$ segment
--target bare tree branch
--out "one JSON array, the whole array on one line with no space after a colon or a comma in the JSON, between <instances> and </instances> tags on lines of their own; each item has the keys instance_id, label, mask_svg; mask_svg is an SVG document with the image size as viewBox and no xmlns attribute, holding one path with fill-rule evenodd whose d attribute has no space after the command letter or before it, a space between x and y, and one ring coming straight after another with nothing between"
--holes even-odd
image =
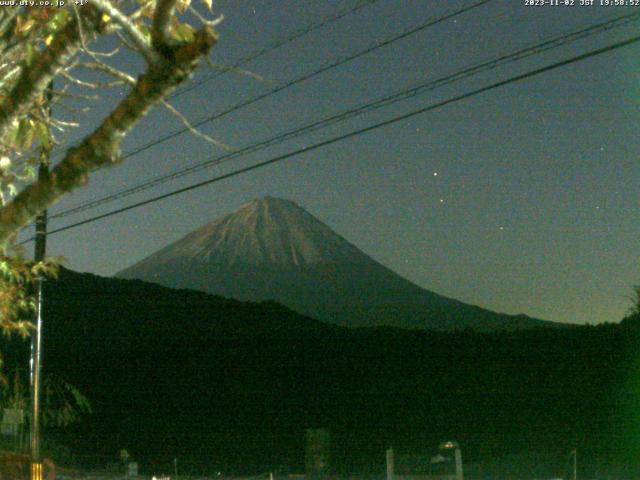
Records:
<instances>
[{"instance_id":1,"label":"bare tree branch","mask_svg":"<svg viewBox=\"0 0 640 480\"><path fill-rule=\"evenodd\" d=\"M87 182L89 173L94 170L116 163L120 160L120 143L125 135L148 111L151 107L160 101L178 85L190 76L195 68L200 57L207 55L217 39L217 34L210 28L206 27L196 32L193 41L174 47L171 52L173 61L149 65L147 72L141 75L129 93L95 131L87 137L79 146L69 149L63 159L51 172L48 178L36 182L23 189L12 201L0 210L0 246L6 245L19 229L28 224L37 214L57 201L60 197Z\"/></svg>"},{"instance_id":2,"label":"bare tree branch","mask_svg":"<svg viewBox=\"0 0 640 480\"><path fill-rule=\"evenodd\" d=\"M206 19L199 11L191 6L188 7L189 12L195 16L202 24L213 28L219 24L224 20L224 16L222 14L215 18L211 20Z\"/></svg>"},{"instance_id":3,"label":"bare tree branch","mask_svg":"<svg viewBox=\"0 0 640 480\"><path fill-rule=\"evenodd\" d=\"M11 90L0 103L0 139L5 136L13 121L25 112L43 93L53 78L68 60L77 52L80 40L76 18L71 18L63 29L55 35L49 47L38 54L32 64L24 69ZM91 15L87 14L92 22L95 30L99 30L101 22ZM87 13L92 9L85 9Z\"/></svg>"},{"instance_id":4,"label":"bare tree branch","mask_svg":"<svg viewBox=\"0 0 640 480\"><path fill-rule=\"evenodd\" d=\"M111 66L99 60L94 61L96 62L87 62L78 64L77 67L82 68L101 71L121 80L126 83L130 85L135 85L135 78L126 73Z\"/></svg>"},{"instance_id":5,"label":"bare tree branch","mask_svg":"<svg viewBox=\"0 0 640 480\"><path fill-rule=\"evenodd\" d=\"M211 58L207 58L206 61L208 67L219 72L224 73L231 72L236 74L250 77L260 82L271 85L275 85L274 81L267 79L257 73L234 66L220 65L214 63Z\"/></svg>"},{"instance_id":6,"label":"bare tree branch","mask_svg":"<svg viewBox=\"0 0 640 480\"><path fill-rule=\"evenodd\" d=\"M92 95L77 93L70 93L64 90L52 90L53 97L57 100L60 98L65 98L77 100L94 101L99 100L101 96L97 95Z\"/></svg>"},{"instance_id":7,"label":"bare tree branch","mask_svg":"<svg viewBox=\"0 0 640 480\"><path fill-rule=\"evenodd\" d=\"M154 48L159 51L162 51L169 44L168 39L168 33L171 19L175 10L176 0L157 0L156 8L154 13L151 32L152 43Z\"/></svg>"},{"instance_id":8,"label":"bare tree branch","mask_svg":"<svg viewBox=\"0 0 640 480\"><path fill-rule=\"evenodd\" d=\"M90 82L77 78L63 70L61 70L60 75L66 79L72 84L94 90L99 89L106 89L111 88L115 86L122 85L124 82L121 80L117 80L110 82Z\"/></svg>"},{"instance_id":9,"label":"bare tree branch","mask_svg":"<svg viewBox=\"0 0 640 480\"><path fill-rule=\"evenodd\" d=\"M175 107L165 100L162 100L162 104L175 116L179 119L188 130L192 134L201 138L211 144L224 149L228 151L233 151L234 149L226 144L202 132L193 126L189 120L178 110Z\"/></svg>"},{"instance_id":10,"label":"bare tree branch","mask_svg":"<svg viewBox=\"0 0 640 480\"><path fill-rule=\"evenodd\" d=\"M152 47L141 32L120 10L113 6L109 0L92 0L92 4L98 9L110 17L125 31L128 36L134 43L138 50L150 64L155 63L159 61L159 55Z\"/></svg>"}]
</instances>

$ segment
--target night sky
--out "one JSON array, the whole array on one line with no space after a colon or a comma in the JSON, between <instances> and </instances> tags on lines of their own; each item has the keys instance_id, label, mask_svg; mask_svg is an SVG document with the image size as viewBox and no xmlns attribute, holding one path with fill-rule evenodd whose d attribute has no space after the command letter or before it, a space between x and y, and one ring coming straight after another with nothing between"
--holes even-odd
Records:
<instances>
[{"instance_id":1,"label":"night sky","mask_svg":"<svg viewBox=\"0 0 640 480\"><path fill-rule=\"evenodd\" d=\"M258 170L106 219L49 237L49 255L63 255L69 268L104 275L112 274L255 197L270 195L294 200L369 255L422 287L467 302L498 311L574 323L617 322L626 314L633 285L640 283L638 263L640 152L640 45L636 44L507 86ZM201 130L237 149L307 123L463 68L626 13L640 12L640 7L570 6L525 6L525 0L494 0L465 14L411 36L203 126ZM380 0L241 67L256 75L229 72L171 101L194 122L423 22L476 1ZM640 21L465 80L247 156L81 214L50 221L53 229L347 132L638 34ZM226 16L211 60L218 65L228 65L321 18L357 4L353 1L284 0L214 1L215 11ZM90 184L51 209L51 214L225 152L198 138L185 134L127 159L123 165L93 175ZM160 107L131 134L123 147L126 152L182 125ZM83 120L87 126L71 134L72 139L100 119L118 97L115 93ZM206 67L197 74L196 81L216 72ZM136 67L139 62L123 58L118 62Z\"/></svg>"}]
</instances>

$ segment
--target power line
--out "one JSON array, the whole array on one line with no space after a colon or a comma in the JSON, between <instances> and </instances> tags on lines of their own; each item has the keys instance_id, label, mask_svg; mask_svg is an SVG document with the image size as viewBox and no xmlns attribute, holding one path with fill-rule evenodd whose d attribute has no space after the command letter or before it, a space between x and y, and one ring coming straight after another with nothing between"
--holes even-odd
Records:
<instances>
[{"instance_id":1,"label":"power line","mask_svg":"<svg viewBox=\"0 0 640 480\"><path fill-rule=\"evenodd\" d=\"M429 81L372 102L368 102L355 108L313 122L243 148L152 179L95 200L72 207L51 216L51 218L60 218L85 211L96 207L196 172L266 148L348 119L418 95L492 69L544 52L616 27L626 25L640 18L640 12L617 17L583 29L558 36L543 42L491 60L480 63L443 77Z\"/></svg>"},{"instance_id":2,"label":"power line","mask_svg":"<svg viewBox=\"0 0 640 480\"><path fill-rule=\"evenodd\" d=\"M473 4L442 16L425 22L417 26L403 31L403 32L343 58L309 73L286 82L265 93L258 95L205 118L192 125L193 128L197 128L205 124L229 114L303 82L354 60L412 35L450 19L470 11L492 1L493 0L482 0ZM185 127L168 134L124 154L121 159L126 159L138 154L154 146L176 137L190 130L188 127Z\"/></svg>"},{"instance_id":3,"label":"power line","mask_svg":"<svg viewBox=\"0 0 640 480\"><path fill-rule=\"evenodd\" d=\"M48 235L58 233L152 203L245 173L327 146L413 117L472 97L480 94L554 70L580 61L640 42L640 35L564 60L491 84L451 98L392 118L330 139L313 144L250 166L246 167L179 189L99 215L50 231ZM33 240L31 238L19 243L23 244Z\"/></svg>"},{"instance_id":4,"label":"power line","mask_svg":"<svg viewBox=\"0 0 640 480\"><path fill-rule=\"evenodd\" d=\"M249 55L238 60L229 66L221 67L221 71L208 77L192 83L184 88L174 92L166 98L169 99L178 97L200 86L242 66L256 59L290 43L306 35L327 25L343 18L361 9L377 2L379 0L359 0L354 6L343 9L333 14L328 15L315 22L311 23L305 27L299 29L287 36L277 40Z\"/></svg>"},{"instance_id":5,"label":"power line","mask_svg":"<svg viewBox=\"0 0 640 480\"><path fill-rule=\"evenodd\" d=\"M400 33L357 52L349 55L319 69L286 82L267 92L249 99L203 119L192 125L193 128L197 128L207 123L220 118L224 116L305 81L363 56L419 32L484 5L493 0L482 0L475 3L434 19L429 20L417 26L405 30ZM150 142L126 153L122 156L122 160L132 157L152 147L176 137L190 130L187 126Z\"/></svg>"},{"instance_id":6,"label":"power line","mask_svg":"<svg viewBox=\"0 0 640 480\"><path fill-rule=\"evenodd\" d=\"M196 88L222 75L273 51L285 45L294 41L303 36L327 25L378 1L379 0L366 0L357 2L355 6L340 11L334 14L325 17L319 21L312 23L305 27L293 32L290 36L280 39L250 55L239 60L227 68L223 67L223 70L209 77L200 80L191 84L180 90L173 93L169 98L175 98Z\"/></svg>"}]
</instances>

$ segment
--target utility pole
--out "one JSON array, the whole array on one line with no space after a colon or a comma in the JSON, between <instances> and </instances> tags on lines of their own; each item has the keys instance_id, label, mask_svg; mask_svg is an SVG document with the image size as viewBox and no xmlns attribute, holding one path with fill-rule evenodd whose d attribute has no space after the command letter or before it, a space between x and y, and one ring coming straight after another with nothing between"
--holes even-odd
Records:
<instances>
[{"instance_id":1,"label":"utility pole","mask_svg":"<svg viewBox=\"0 0 640 480\"><path fill-rule=\"evenodd\" d=\"M574 449L572 453L573 453L573 480L577 480L577 449Z\"/></svg>"},{"instance_id":2,"label":"utility pole","mask_svg":"<svg viewBox=\"0 0 640 480\"><path fill-rule=\"evenodd\" d=\"M394 480L394 451L392 447L389 447L386 452L386 465L387 469L386 480Z\"/></svg>"},{"instance_id":3,"label":"utility pole","mask_svg":"<svg viewBox=\"0 0 640 480\"><path fill-rule=\"evenodd\" d=\"M37 277L35 283L36 304L35 321L35 332L32 333L30 367L31 375L31 401L32 413L30 425L31 463L31 480L42 480L43 476L40 449L40 416L42 380L42 353L41 349L42 341L43 281L42 275ZM36 217L35 226L36 227L34 260L35 264L45 259L47 227L47 211L45 210ZM40 151L40 161L38 171L38 182L49 178L50 148L43 145ZM45 108L47 117L51 117L51 105L53 86L52 81L48 86L45 93Z\"/></svg>"},{"instance_id":4,"label":"utility pole","mask_svg":"<svg viewBox=\"0 0 640 480\"><path fill-rule=\"evenodd\" d=\"M455 464L456 468L456 479L459 480L463 480L463 469L461 453L459 446L457 446L454 451Z\"/></svg>"}]
</instances>

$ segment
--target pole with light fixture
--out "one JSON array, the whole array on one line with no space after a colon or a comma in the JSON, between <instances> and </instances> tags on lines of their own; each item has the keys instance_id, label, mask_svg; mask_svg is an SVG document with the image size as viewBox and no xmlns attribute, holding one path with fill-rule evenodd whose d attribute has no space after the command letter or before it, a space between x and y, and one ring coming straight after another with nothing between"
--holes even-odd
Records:
<instances>
[{"instance_id":1,"label":"pole with light fixture","mask_svg":"<svg viewBox=\"0 0 640 480\"><path fill-rule=\"evenodd\" d=\"M440 444L440 450L454 450L455 468L455 472L456 480L463 480L463 469L461 453L460 447L458 443L454 441L448 441Z\"/></svg>"}]
</instances>

